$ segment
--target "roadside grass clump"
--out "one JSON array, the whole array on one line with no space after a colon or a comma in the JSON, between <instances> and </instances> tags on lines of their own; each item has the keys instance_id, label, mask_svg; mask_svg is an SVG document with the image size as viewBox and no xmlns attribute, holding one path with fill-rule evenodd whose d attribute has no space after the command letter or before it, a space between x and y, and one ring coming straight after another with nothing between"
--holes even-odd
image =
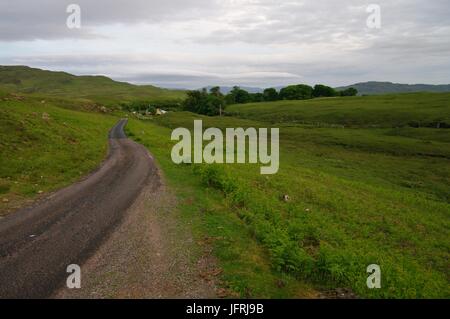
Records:
<instances>
[{"instance_id":1,"label":"roadside grass clump","mask_svg":"<svg viewBox=\"0 0 450 319\"><path fill-rule=\"evenodd\" d=\"M220 191L228 198L233 206L237 208L244 208L248 204L251 193L248 188L240 186L237 182L236 179L229 175L223 166L211 164L210 165L204 164L206 165L197 165L193 166L193 170L194 174L198 174L201 179L203 184L208 187L211 187ZM245 214L241 214L243 219Z\"/></svg>"},{"instance_id":2,"label":"roadside grass clump","mask_svg":"<svg viewBox=\"0 0 450 319\"><path fill-rule=\"evenodd\" d=\"M227 195L236 191L238 187L234 180L229 177L223 167L216 165L197 165L192 167L195 174L199 174L204 185L217 189L223 192Z\"/></svg>"}]
</instances>

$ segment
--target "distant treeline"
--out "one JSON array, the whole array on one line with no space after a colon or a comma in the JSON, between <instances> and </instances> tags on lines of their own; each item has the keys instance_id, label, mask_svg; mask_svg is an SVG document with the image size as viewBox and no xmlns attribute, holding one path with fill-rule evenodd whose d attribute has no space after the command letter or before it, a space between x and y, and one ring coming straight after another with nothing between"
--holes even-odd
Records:
<instances>
[{"instance_id":1,"label":"distant treeline","mask_svg":"<svg viewBox=\"0 0 450 319\"><path fill-rule=\"evenodd\" d=\"M222 94L219 87L214 87L209 90L205 89L192 91L188 91L186 100L183 103L183 109L192 112L212 116L217 115L221 115L227 105L264 102L271 102L281 100L303 100L324 97L351 96L355 96L359 93L356 89L350 88L340 91L338 91L328 86L318 84L313 87L303 84L286 86L278 92L275 88L267 88L261 93L250 93L236 85L227 95Z\"/></svg>"}]
</instances>

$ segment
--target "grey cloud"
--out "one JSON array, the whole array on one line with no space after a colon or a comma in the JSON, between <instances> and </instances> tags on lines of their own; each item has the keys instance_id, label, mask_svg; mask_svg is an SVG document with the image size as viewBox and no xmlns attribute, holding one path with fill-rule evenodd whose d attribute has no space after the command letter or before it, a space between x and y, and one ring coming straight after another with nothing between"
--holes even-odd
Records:
<instances>
[{"instance_id":1,"label":"grey cloud","mask_svg":"<svg viewBox=\"0 0 450 319\"><path fill-rule=\"evenodd\" d=\"M199 17L200 13L214 5L214 1L200 0L168 0L164 1L146 0L132 0L128 1L120 0L39 0L32 1L25 0L0 0L0 41L28 41L38 39L87 38L94 38L100 36L94 31L97 26L113 24L125 24L142 23L153 24L180 19L187 20ZM80 5L81 9L82 28L78 30L66 28L66 20L69 15L66 11L67 6L74 3Z\"/></svg>"},{"instance_id":2,"label":"grey cloud","mask_svg":"<svg viewBox=\"0 0 450 319\"><path fill-rule=\"evenodd\" d=\"M214 83L220 81L220 77L209 75L192 75L188 74L166 73L150 73L148 74L141 74L118 77L117 79L137 84L146 84L151 83L158 86L167 88L190 89L194 89L199 88L206 85L205 83Z\"/></svg>"},{"instance_id":3,"label":"grey cloud","mask_svg":"<svg viewBox=\"0 0 450 319\"><path fill-rule=\"evenodd\" d=\"M265 44L302 43L331 42L340 40L339 34L364 37L368 34L381 35L389 41L389 36L401 33L405 36L416 33L424 33L432 35L437 28L449 26L450 7L447 0L435 0L426 2L417 0L380 0L376 1L360 0L329 1L325 0L287 2L266 0L268 1L249 1L245 7L249 14L226 17L222 20L224 28L213 30L208 37L199 37L197 41L230 42L237 42ZM370 3L378 3L381 7L383 32L373 32L367 29L366 21L369 14L365 11Z\"/></svg>"},{"instance_id":4,"label":"grey cloud","mask_svg":"<svg viewBox=\"0 0 450 319\"><path fill-rule=\"evenodd\" d=\"M238 85L251 86L260 86L258 87L270 86L285 85L291 83L298 83L298 78L296 82L294 77L288 78L271 74L270 73L266 76L256 77L246 74L232 74L229 76L214 75L204 74L200 75L190 74L168 73L147 73L149 74L130 75L132 76L118 77L117 79L123 80L134 83L141 84L151 83L162 87L175 88L196 89L201 87L205 87L209 85L230 86Z\"/></svg>"},{"instance_id":5,"label":"grey cloud","mask_svg":"<svg viewBox=\"0 0 450 319\"><path fill-rule=\"evenodd\" d=\"M71 38L92 38L98 36L99 26L123 25L125 31L142 29L126 27L140 23L157 26L156 31L148 38L149 46L139 46L144 30L126 45L135 43L139 48L136 53L125 51L115 52L126 38L126 34L106 42L92 54L87 44L74 55L69 49L53 53L58 41L41 44L35 54L22 52L17 49L0 55L0 63L23 64L56 70L64 70L78 74L101 74L138 83L149 83L170 87L196 88L213 83L222 85L273 86L303 82L312 84L321 82L332 85L341 85L368 80L388 80L398 82L449 82L450 66L450 28L448 0L421 1L417 0L359 0L325 1L226 0L218 1L202 0L140 1L72 0L0 1L0 45L6 47L5 41ZM72 2L79 2L83 11L83 28L76 33L67 34L65 6ZM380 4L382 9L382 28L378 30L367 30L367 5L374 2ZM158 46L161 39L169 41ZM117 39L119 46L112 45ZM34 42L27 47L34 48Z\"/></svg>"}]
</instances>

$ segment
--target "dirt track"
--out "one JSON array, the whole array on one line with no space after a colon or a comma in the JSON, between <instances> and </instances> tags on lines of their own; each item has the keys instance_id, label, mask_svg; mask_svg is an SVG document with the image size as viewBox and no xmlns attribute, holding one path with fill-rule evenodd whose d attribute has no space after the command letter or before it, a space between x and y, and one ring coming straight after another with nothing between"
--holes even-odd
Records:
<instances>
[{"instance_id":1,"label":"dirt track","mask_svg":"<svg viewBox=\"0 0 450 319\"><path fill-rule=\"evenodd\" d=\"M38 202L34 206L22 209L8 216L0 221L0 298L48 298L64 284L68 275L66 271L68 265L73 264L82 265L121 223L128 208L133 204L143 188L152 178L157 178L157 169L152 159L144 147L126 138L123 128L127 121L122 120L110 131L110 151L107 159L99 169L82 181L59 191Z\"/></svg>"}]
</instances>

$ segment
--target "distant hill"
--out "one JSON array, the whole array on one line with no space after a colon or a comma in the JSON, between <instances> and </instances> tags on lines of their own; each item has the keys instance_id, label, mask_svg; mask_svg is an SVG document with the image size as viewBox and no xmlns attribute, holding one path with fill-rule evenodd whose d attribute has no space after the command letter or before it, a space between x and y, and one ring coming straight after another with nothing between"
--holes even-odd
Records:
<instances>
[{"instance_id":1,"label":"distant hill","mask_svg":"<svg viewBox=\"0 0 450 319\"><path fill-rule=\"evenodd\" d=\"M136 100L161 101L184 99L185 91L164 89L149 85L141 86L123 82L118 82L104 76L76 76L68 73L48 71L24 66L0 66L0 89L12 92L38 94L54 97L84 99L107 105L113 105L122 102L128 102Z\"/></svg>"},{"instance_id":2,"label":"distant hill","mask_svg":"<svg viewBox=\"0 0 450 319\"><path fill-rule=\"evenodd\" d=\"M116 81L104 76L77 76L64 72L49 71L23 66L0 66L0 90L22 93L40 94L48 96L66 98L83 99L106 105L115 105L121 102L129 102L137 100L143 100L151 102L158 102L180 100L185 98L185 91L161 88L150 85L134 85L129 83ZM373 95L395 93L428 92L450 92L450 85L404 84L371 81L335 88L340 91L350 87L356 88L360 95ZM264 88L240 86L241 88L251 93L262 93ZM222 86L221 90L225 95L231 91L233 87ZM276 90L281 90L284 86L277 86ZM213 86L207 86L208 90Z\"/></svg>"},{"instance_id":3,"label":"distant hill","mask_svg":"<svg viewBox=\"0 0 450 319\"><path fill-rule=\"evenodd\" d=\"M338 90L343 90L352 87L358 90L360 95L375 95L379 94L400 93L425 92L433 92L437 93L442 92L450 92L450 84L446 85L439 85L417 84L409 85L411 84L402 84L387 82L378 82L373 81L369 82L359 83L347 86L335 88Z\"/></svg>"}]
</instances>

